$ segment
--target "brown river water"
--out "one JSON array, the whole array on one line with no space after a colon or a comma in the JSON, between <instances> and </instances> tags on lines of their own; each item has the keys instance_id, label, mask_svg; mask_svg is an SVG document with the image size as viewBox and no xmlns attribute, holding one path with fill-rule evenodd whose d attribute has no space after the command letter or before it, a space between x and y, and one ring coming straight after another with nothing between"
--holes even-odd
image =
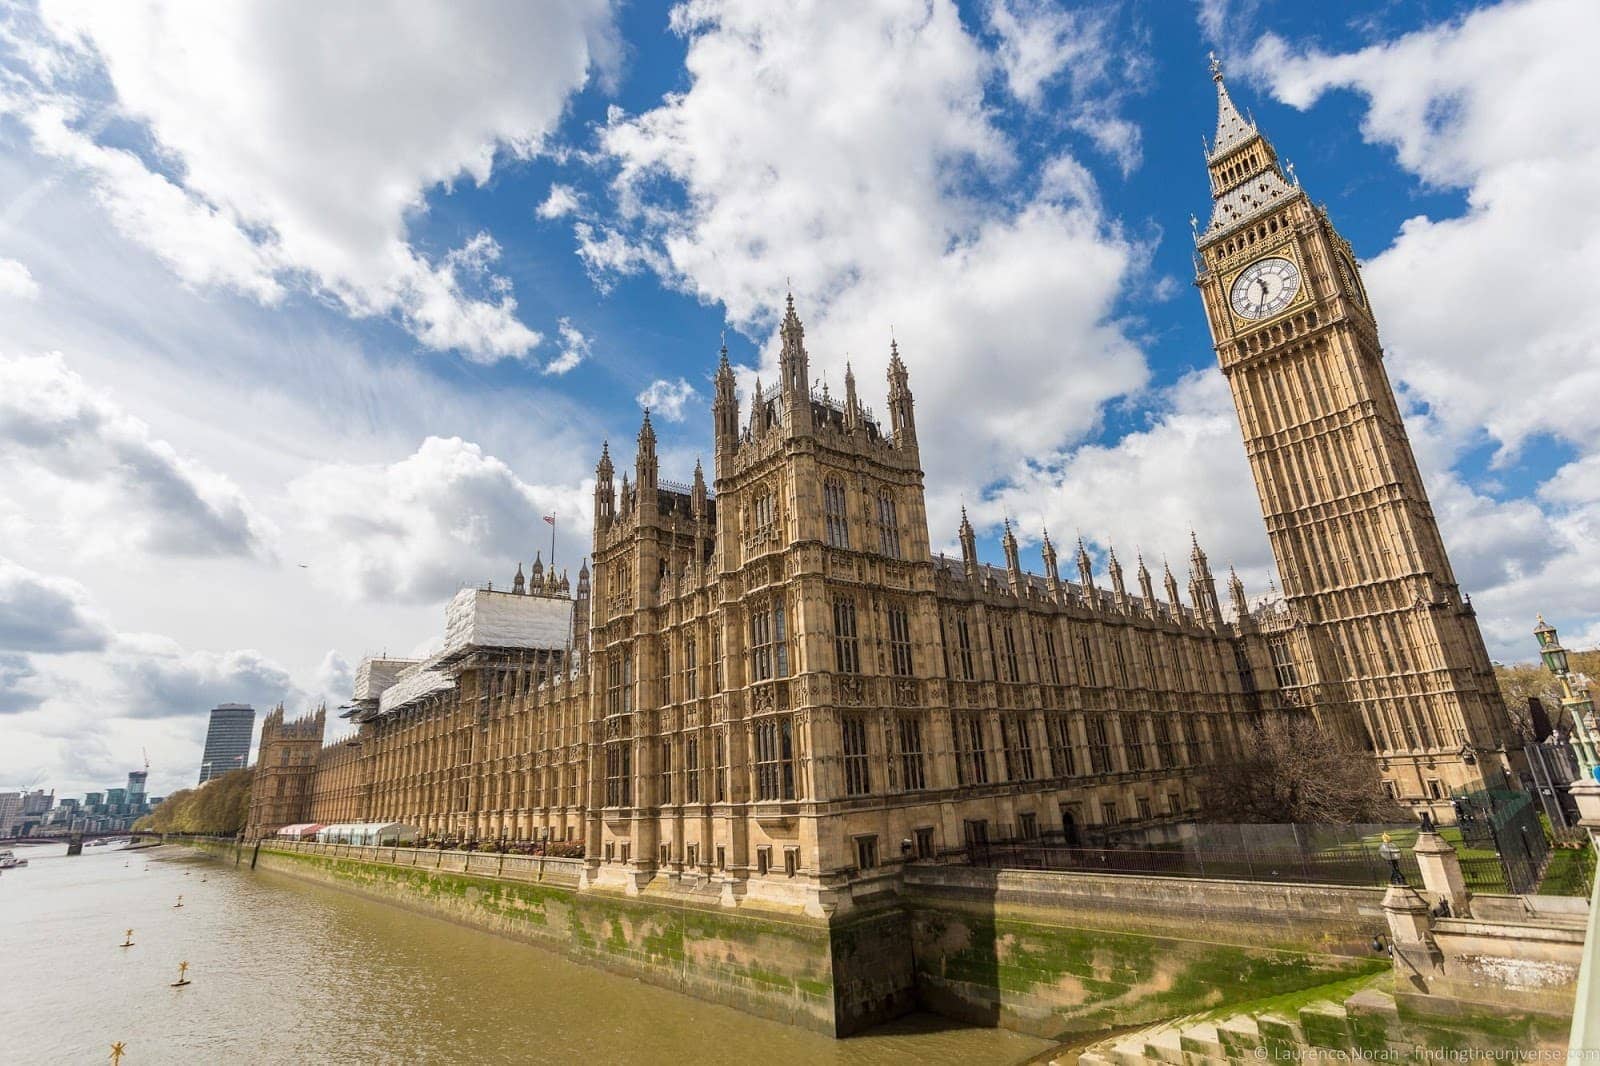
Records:
<instances>
[{"instance_id":1,"label":"brown river water","mask_svg":"<svg viewBox=\"0 0 1600 1066\"><path fill-rule=\"evenodd\" d=\"M932 1016L915 1016L846 1040L835 1040L573 963L558 954L289 877L192 857L171 847L124 852L117 846L92 847L70 859L61 845L15 848L29 866L0 873L0 1064L107 1063L113 1041L126 1045L122 1065L197 1063L490 1063L676 1064L687 1065L808 1063L872 1066L903 1063L1018 1064L1049 1047L1045 1042L1005 1031L964 1027ZM181 961L188 961L188 987L172 988ZM132 926L134 947L118 947Z\"/></svg>"}]
</instances>

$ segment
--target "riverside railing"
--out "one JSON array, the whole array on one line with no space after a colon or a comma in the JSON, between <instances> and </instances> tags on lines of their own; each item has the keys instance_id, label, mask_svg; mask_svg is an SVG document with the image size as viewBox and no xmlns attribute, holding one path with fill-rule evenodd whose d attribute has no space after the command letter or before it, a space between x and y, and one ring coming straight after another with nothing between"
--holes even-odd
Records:
<instances>
[{"instance_id":1,"label":"riverside railing","mask_svg":"<svg viewBox=\"0 0 1600 1066\"><path fill-rule=\"evenodd\" d=\"M1338 854L1274 853L1246 849L1237 851L1074 847L1036 840L973 843L968 849L968 861L975 866L1148 876L1159 876L1358 886L1381 886L1390 879L1390 865L1373 851L1346 851ZM1408 848L1400 853L1400 870L1412 886L1421 884L1420 869Z\"/></svg>"},{"instance_id":2,"label":"riverside railing","mask_svg":"<svg viewBox=\"0 0 1600 1066\"><path fill-rule=\"evenodd\" d=\"M582 859L544 856L403 847L390 845L351 845L304 841L270 839L261 841L263 847L280 850L374 863L570 887L579 885L584 864Z\"/></svg>"}]
</instances>

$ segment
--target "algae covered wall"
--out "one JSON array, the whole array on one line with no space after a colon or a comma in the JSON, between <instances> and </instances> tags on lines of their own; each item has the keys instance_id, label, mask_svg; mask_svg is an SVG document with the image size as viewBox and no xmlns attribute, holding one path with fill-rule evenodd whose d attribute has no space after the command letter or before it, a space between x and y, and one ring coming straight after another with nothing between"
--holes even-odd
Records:
<instances>
[{"instance_id":1,"label":"algae covered wall","mask_svg":"<svg viewBox=\"0 0 1600 1066\"><path fill-rule=\"evenodd\" d=\"M1229 924L1188 920L1161 895L1161 881L1120 878L1111 887L1123 895L1103 894L1091 908L1081 880L1057 875L1031 875L1007 888L991 872L951 868L909 878L905 900L910 915L920 1003L939 1013L980 1024L996 1025L1046 1037L1140 1024L1389 969L1387 956L1336 954L1307 946L1327 939L1298 922L1271 922L1268 901L1248 920L1238 916ZM1346 940L1362 919L1353 907L1338 940ZM1140 906L1139 894L1147 894L1149 906Z\"/></svg>"},{"instance_id":2,"label":"algae covered wall","mask_svg":"<svg viewBox=\"0 0 1600 1066\"><path fill-rule=\"evenodd\" d=\"M769 1018L829 1033L853 1028L848 1017L836 1016L832 940L843 932L819 921L729 911L665 897L629 897L438 870L262 847L256 867L354 890L370 897L559 950L576 959ZM220 845L201 849L232 862L233 847Z\"/></svg>"}]
</instances>

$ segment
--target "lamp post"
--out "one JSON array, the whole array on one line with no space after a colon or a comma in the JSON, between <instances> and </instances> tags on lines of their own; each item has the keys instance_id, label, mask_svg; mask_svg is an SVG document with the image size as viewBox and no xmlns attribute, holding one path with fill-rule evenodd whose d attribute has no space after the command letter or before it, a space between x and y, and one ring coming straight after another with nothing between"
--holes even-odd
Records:
<instances>
[{"instance_id":1,"label":"lamp post","mask_svg":"<svg viewBox=\"0 0 1600 1066\"><path fill-rule=\"evenodd\" d=\"M1567 652L1559 643L1557 630L1543 619L1541 615L1533 632L1539 643L1541 659L1546 667L1557 678L1562 690L1562 704L1573 720L1573 737L1571 743L1580 765L1582 777L1600 780L1600 751L1596 744L1596 735L1600 728L1596 721L1594 704L1585 687L1577 687L1569 670Z\"/></svg>"}]
</instances>

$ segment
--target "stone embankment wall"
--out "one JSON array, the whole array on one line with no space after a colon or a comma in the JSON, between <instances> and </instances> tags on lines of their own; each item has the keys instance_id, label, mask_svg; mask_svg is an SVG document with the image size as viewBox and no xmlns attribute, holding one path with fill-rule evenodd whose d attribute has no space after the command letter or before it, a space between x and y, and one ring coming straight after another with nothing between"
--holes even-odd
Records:
<instances>
[{"instance_id":1,"label":"stone embankment wall","mask_svg":"<svg viewBox=\"0 0 1600 1066\"><path fill-rule=\"evenodd\" d=\"M1372 935L1385 931L1381 889L1352 888L947 867L912 867L906 873L903 900L910 913L918 995L923 1005L946 1015L1053 1038L1137 1024L1317 986L1388 969L1389 959L1370 950Z\"/></svg>"},{"instance_id":2,"label":"stone embankment wall","mask_svg":"<svg viewBox=\"0 0 1600 1066\"><path fill-rule=\"evenodd\" d=\"M933 866L907 866L898 893L882 893L882 905L841 922L718 904L717 895L648 889L634 897L577 888L581 862L378 848L266 845L258 852L257 867L355 890L379 899L555 948L574 958L767 1017L841 1035L919 1007L971 1022L1005 1027L1051 1038L1151 1022L1204 1007L1222 1007L1387 969L1389 960L1367 946L1383 928L1382 890ZM231 860L231 844L207 848Z\"/></svg>"},{"instance_id":3,"label":"stone embankment wall","mask_svg":"<svg viewBox=\"0 0 1600 1066\"><path fill-rule=\"evenodd\" d=\"M1567 1023L1551 1016L1464 1009L1445 1002L1426 1003L1415 997L1396 997L1377 987L1355 993L1342 1001L1321 1000L1294 1007L1188 1017L1109 1039L1057 1062L1087 1066L1170 1066L1175 1063L1347 1062L1436 1063L1442 1058L1488 1060L1514 1051L1526 1058L1559 1058L1566 1048Z\"/></svg>"},{"instance_id":4,"label":"stone embankment wall","mask_svg":"<svg viewBox=\"0 0 1600 1066\"><path fill-rule=\"evenodd\" d=\"M911 1009L910 975L896 983L863 975L862 955L874 959L907 944L901 915L870 917L836 927L799 915L759 914L743 907L736 913L689 893L656 893L626 897L576 889L582 864L580 860L543 859L543 881L511 879L538 860L505 859L513 872L498 878L499 856L404 849L265 845L256 856L256 868L357 891L369 897L558 950L575 959L752 1013L819 1031L842 1034ZM235 846L197 842L193 846L232 862ZM845 974L845 1002L835 1004L838 974ZM245 845L241 862L250 863L253 849Z\"/></svg>"}]
</instances>

